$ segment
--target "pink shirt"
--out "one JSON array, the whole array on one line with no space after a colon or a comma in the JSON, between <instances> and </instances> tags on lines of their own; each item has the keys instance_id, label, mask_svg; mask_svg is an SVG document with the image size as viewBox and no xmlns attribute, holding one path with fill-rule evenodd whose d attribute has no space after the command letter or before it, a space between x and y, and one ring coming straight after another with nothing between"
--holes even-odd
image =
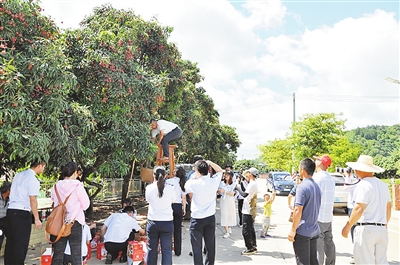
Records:
<instances>
[{"instance_id":1,"label":"pink shirt","mask_svg":"<svg viewBox=\"0 0 400 265\"><path fill-rule=\"evenodd\" d=\"M59 180L56 184L58 192L61 200L64 201L69 194L71 194L68 200L66 205L67 213L66 219L70 221L74 220L78 221L81 225L85 225L85 218L84 211L90 206L90 201L88 196L84 188L83 183L78 180L70 179ZM57 196L53 187L51 191L51 198L54 203L54 208L59 204L58 201Z\"/></svg>"}]
</instances>

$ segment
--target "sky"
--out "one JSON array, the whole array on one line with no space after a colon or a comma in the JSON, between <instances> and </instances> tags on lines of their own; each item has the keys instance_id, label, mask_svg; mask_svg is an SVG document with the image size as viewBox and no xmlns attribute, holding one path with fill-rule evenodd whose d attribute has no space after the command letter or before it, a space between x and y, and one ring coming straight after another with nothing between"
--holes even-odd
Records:
<instances>
[{"instance_id":1,"label":"sky","mask_svg":"<svg viewBox=\"0 0 400 265\"><path fill-rule=\"evenodd\" d=\"M90 14L95 7L108 2L115 8L130 9L148 21L155 16L161 25L174 28L169 41L176 44L184 59L197 63L204 80L201 84L213 100L220 115L220 123L236 128L241 144L237 154L238 159L252 159L261 155L258 147L276 139L283 139L290 131L291 122L300 120L305 114L334 113L341 119L346 120L345 125L347 130L370 125L392 125L400 123L400 85L384 80L389 77L399 81L400 77L399 13L400 5L398 0L357 1L353 0L308 1L250 0L246 1L208 0L98 0L94 1L78 0L42 0L41 5L45 14L51 16L60 28L77 28L85 16Z\"/></svg>"}]
</instances>

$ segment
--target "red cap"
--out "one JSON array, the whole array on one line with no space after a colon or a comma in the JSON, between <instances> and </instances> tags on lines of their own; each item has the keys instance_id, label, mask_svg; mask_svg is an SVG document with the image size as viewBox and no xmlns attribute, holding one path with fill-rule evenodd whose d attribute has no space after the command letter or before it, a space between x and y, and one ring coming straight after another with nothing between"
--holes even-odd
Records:
<instances>
[{"instance_id":1,"label":"red cap","mask_svg":"<svg viewBox=\"0 0 400 265\"><path fill-rule=\"evenodd\" d=\"M320 160L322 164L326 166L327 167L329 167L330 166L332 162L331 158L327 155L323 155L319 157L318 156L314 156L314 158Z\"/></svg>"}]
</instances>

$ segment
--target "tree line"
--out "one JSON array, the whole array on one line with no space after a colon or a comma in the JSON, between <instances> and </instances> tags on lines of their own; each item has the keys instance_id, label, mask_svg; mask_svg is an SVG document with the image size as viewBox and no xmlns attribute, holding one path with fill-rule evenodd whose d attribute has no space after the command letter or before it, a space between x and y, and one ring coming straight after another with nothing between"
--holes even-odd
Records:
<instances>
[{"instance_id":1,"label":"tree line","mask_svg":"<svg viewBox=\"0 0 400 265\"><path fill-rule=\"evenodd\" d=\"M345 120L341 119L342 114L326 113L320 113L318 114L307 114L300 118L299 121L292 123L290 130L284 139L275 139L263 145L259 145L259 149L261 154L260 160L268 165L269 169L279 169L291 172L292 169L297 170L299 162L302 158L309 157L316 155L329 154L332 159L332 165L328 171L335 171L337 167L341 168L346 167L346 162L357 160L360 154L364 154L372 156L375 164L384 168L386 172L375 175L381 178L400 177L400 124L389 126L383 126L373 125L362 128L350 130L345 130Z\"/></svg>"},{"instance_id":2,"label":"tree line","mask_svg":"<svg viewBox=\"0 0 400 265\"><path fill-rule=\"evenodd\" d=\"M36 1L11 0L0 2L0 167L3 175L9 169L14 170L25 167L33 160L44 159L48 164L45 175L56 177L60 167L69 161L75 161L83 168L83 180L89 181L89 176L113 178L129 176L134 160L136 165L154 162L157 147L151 143L149 124L150 118L160 118L175 122L184 132L177 149L178 161L187 162L196 154L201 154L220 164L233 163L236 158L235 154L240 144L235 128L220 124L219 115L212 99L199 84L203 79L196 63L183 59L176 44L168 41L173 29L162 25L154 18L146 22L132 10L115 9L109 4L97 7L81 21L79 28L62 30L48 17L41 13L41 8Z\"/></svg>"}]
</instances>

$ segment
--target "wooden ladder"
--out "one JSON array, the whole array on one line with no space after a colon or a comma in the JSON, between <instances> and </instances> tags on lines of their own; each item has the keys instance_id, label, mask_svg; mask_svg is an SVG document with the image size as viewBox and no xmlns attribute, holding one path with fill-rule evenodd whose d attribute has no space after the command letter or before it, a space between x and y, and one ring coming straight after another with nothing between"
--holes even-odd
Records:
<instances>
[{"instance_id":1,"label":"wooden ladder","mask_svg":"<svg viewBox=\"0 0 400 265\"><path fill-rule=\"evenodd\" d=\"M159 145L158 148L156 160L156 166L162 166L164 162L169 164L170 174L171 179L174 175L175 165L174 153L174 149L178 147L177 145L170 145L168 146L169 150L169 154L168 161L162 160L161 159L163 156L163 149L161 145Z\"/></svg>"}]
</instances>

